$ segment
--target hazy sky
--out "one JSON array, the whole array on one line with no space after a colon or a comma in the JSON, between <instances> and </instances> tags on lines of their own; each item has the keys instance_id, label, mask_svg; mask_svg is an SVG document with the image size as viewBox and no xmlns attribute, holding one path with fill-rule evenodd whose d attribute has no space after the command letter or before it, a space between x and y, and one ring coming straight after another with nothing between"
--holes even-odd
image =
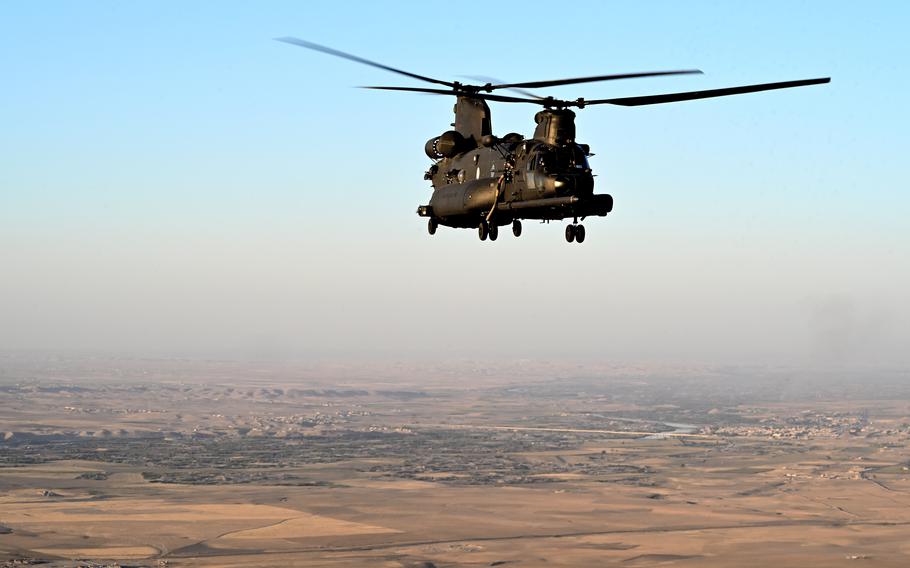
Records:
<instances>
[{"instance_id":1,"label":"hazy sky","mask_svg":"<svg viewBox=\"0 0 910 568\"><path fill-rule=\"evenodd\" d=\"M618 360L910 364L910 192L908 186L909 5L904 2L590 2L383 3L237 2L34 2L0 3L0 349L61 349L268 356L347 354L495 358L584 356ZM417 86L417 82L271 40L291 34L444 80L475 74L519 81L605 73L698 67L705 75L570 86L545 92L568 97L603 98L826 76L834 80L825 86L641 108L593 107L579 111L578 138L591 146L598 190L615 195L614 214L585 222L589 237L583 246L565 244L562 224L526 223L523 237L480 243L473 231L442 229L432 239L414 209L429 199L423 143L451 123L451 98L351 89L364 83ZM532 133L534 107L492 103L494 131Z\"/></svg>"}]
</instances>

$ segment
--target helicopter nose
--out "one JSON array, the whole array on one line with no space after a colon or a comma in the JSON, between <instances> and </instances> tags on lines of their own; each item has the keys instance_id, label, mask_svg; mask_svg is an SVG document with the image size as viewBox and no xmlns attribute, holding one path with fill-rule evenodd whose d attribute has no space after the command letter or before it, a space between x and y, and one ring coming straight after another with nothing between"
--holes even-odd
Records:
<instances>
[{"instance_id":1,"label":"helicopter nose","mask_svg":"<svg viewBox=\"0 0 910 568\"><path fill-rule=\"evenodd\" d=\"M557 195L576 195L583 196L593 194L593 178L590 174L586 175L568 175L560 174L551 178L553 190Z\"/></svg>"}]
</instances>

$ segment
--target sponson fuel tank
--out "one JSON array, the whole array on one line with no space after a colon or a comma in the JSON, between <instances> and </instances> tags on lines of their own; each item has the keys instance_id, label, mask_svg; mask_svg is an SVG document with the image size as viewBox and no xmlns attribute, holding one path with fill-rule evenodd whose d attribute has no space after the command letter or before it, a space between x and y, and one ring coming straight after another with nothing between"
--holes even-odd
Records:
<instances>
[{"instance_id":1,"label":"sponson fuel tank","mask_svg":"<svg viewBox=\"0 0 910 568\"><path fill-rule=\"evenodd\" d=\"M460 184L442 187L435 191L429 203L435 216L446 217L462 215L469 211L483 211L492 208L496 194L496 180L486 179L481 179Z\"/></svg>"}]
</instances>

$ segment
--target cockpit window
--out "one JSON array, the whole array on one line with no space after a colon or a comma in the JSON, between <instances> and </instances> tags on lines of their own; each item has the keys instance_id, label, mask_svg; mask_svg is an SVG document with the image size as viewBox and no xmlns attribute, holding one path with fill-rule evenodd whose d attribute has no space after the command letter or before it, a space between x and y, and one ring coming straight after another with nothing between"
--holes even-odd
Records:
<instances>
[{"instance_id":1,"label":"cockpit window","mask_svg":"<svg viewBox=\"0 0 910 568\"><path fill-rule=\"evenodd\" d=\"M574 163L576 168L582 168L580 169L590 170L590 168L585 152L578 146L574 146Z\"/></svg>"},{"instance_id":2,"label":"cockpit window","mask_svg":"<svg viewBox=\"0 0 910 568\"><path fill-rule=\"evenodd\" d=\"M559 153L561 170L565 171L582 170L590 169L584 152L577 144L569 147L561 149Z\"/></svg>"},{"instance_id":3,"label":"cockpit window","mask_svg":"<svg viewBox=\"0 0 910 568\"><path fill-rule=\"evenodd\" d=\"M549 174L561 172L570 172L590 170L584 151L576 145L566 147L555 149L541 149L528 161L528 171L536 170Z\"/></svg>"},{"instance_id":4,"label":"cockpit window","mask_svg":"<svg viewBox=\"0 0 910 568\"><path fill-rule=\"evenodd\" d=\"M528 171L536 170L546 174L553 174L561 172L571 173L590 170L585 153L579 145L566 146L568 147L539 149L531 157L528 161L527 167Z\"/></svg>"}]
</instances>

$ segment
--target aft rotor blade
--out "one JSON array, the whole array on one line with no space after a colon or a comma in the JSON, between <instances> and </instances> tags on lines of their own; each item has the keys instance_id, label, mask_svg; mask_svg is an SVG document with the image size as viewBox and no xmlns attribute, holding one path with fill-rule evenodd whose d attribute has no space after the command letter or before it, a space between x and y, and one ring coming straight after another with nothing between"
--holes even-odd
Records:
<instances>
[{"instance_id":1,"label":"aft rotor blade","mask_svg":"<svg viewBox=\"0 0 910 568\"><path fill-rule=\"evenodd\" d=\"M505 102L528 103L543 105L552 104L552 101L547 99L535 99L514 97L484 93L463 92L450 90L415 87L372 86L363 86L366 89L396 91L415 92L475 98L499 102Z\"/></svg>"},{"instance_id":2,"label":"aft rotor blade","mask_svg":"<svg viewBox=\"0 0 910 568\"><path fill-rule=\"evenodd\" d=\"M625 106L636 106L667 103L758 92L762 91L806 86L829 83L830 77L813 79L781 82L752 85L718 89L667 94L592 100L583 101L585 106L597 104L609 104Z\"/></svg>"},{"instance_id":3,"label":"aft rotor blade","mask_svg":"<svg viewBox=\"0 0 910 568\"><path fill-rule=\"evenodd\" d=\"M274 38L279 41L317 51L381 69L427 82L443 85L451 87L455 87L455 83L441 80L413 73L388 66L353 55L324 46L293 37Z\"/></svg>"},{"instance_id":4,"label":"aft rotor blade","mask_svg":"<svg viewBox=\"0 0 910 568\"><path fill-rule=\"evenodd\" d=\"M695 74L702 74L703 72L697 69L683 70L630 73L605 75L555 80L500 84L492 85L487 89L518 88L538 88L583 83L635 78L674 75Z\"/></svg>"}]
</instances>

